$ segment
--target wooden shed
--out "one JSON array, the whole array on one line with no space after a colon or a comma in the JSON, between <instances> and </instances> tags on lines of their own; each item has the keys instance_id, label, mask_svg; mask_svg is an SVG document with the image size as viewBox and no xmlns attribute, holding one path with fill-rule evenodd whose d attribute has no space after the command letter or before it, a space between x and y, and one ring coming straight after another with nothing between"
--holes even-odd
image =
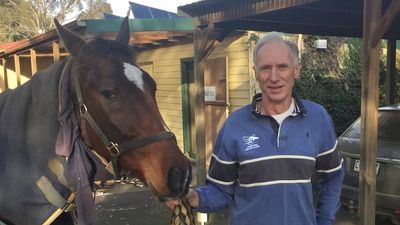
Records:
<instances>
[{"instance_id":1,"label":"wooden shed","mask_svg":"<svg viewBox=\"0 0 400 225\"><path fill-rule=\"evenodd\" d=\"M157 100L160 111L167 125L176 135L180 148L194 158L196 157L194 116L196 108L194 78L194 55L193 36L194 28L191 19L182 17L169 19L134 19L129 21L132 32L130 43L135 50L138 65L152 75L157 84ZM205 138L205 150L208 156L202 163L206 164L209 160L216 135L229 113L249 103L255 91L255 85L252 67L251 49L254 44L250 37L255 33L247 32L232 32L221 43L208 58L205 64L204 85L205 95L200 97L205 100L204 107L205 111L204 124L208 132ZM0 91L16 88L31 78L36 71L43 69L69 55L59 42L56 31L53 30L42 35L4 47L0 54ZM99 35L108 38L113 38L122 20L91 20L73 21L65 26L89 39Z\"/></svg>"}]
</instances>

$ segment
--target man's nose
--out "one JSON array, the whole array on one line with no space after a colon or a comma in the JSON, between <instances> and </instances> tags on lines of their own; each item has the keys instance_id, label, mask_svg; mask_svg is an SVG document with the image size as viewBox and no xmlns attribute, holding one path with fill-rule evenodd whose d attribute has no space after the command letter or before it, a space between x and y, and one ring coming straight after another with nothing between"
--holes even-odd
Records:
<instances>
[{"instance_id":1,"label":"man's nose","mask_svg":"<svg viewBox=\"0 0 400 225\"><path fill-rule=\"evenodd\" d=\"M271 70L271 75L270 79L271 81L275 81L279 80L279 74L277 68L273 67Z\"/></svg>"}]
</instances>

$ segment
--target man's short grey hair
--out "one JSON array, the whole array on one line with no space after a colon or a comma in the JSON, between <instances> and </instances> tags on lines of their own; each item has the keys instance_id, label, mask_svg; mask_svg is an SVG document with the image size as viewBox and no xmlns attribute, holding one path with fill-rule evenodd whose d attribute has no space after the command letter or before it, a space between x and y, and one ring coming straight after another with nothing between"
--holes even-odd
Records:
<instances>
[{"instance_id":1,"label":"man's short grey hair","mask_svg":"<svg viewBox=\"0 0 400 225\"><path fill-rule=\"evenodd\" d=\"M283 38L283 34L279 32L269 32L258 40L253 51L253 64L256 65L256 58L259 51L265 44L276 41L280 41L286 44L289 48L291 52L292 57L294 64L296 64L300 62L299 55L299 50L296 43L286 40Z\"/></svg>"}]
</instances>

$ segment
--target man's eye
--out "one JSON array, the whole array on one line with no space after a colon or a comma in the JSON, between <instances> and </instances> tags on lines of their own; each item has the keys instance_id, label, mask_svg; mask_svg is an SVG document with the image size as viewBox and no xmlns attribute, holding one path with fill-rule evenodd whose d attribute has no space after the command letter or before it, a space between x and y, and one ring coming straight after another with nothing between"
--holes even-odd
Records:
<instances>
[{"instance_id":1,"label":"man's eye","mask_svg":"<svg viewBox=\"0 0 400 225\"><path fill-rule=\"evenodd\" d=\"M101 90L100 93L103 97L108 98L110 98L111 99L116 97L115 93L113 91L109 90L105 89L107 90Z\"/></svg>"},{"instance_id":2,"label":"man's eye","mask_svg":"<svg viewBox=\"0 0 400 225\"><path fill-rule=\"evenodd\" d=\"M270 67L264 67L259 70L259 71L263 73L268 72L270 71Z\"/></svg>"},{"instance_id":3,"label":"man's eye","mask_svg":"<svg viewBox=\"0 0 400 225\"><path fill-rule=\"evenodd\" d=\"M285 70L289 68L289 66L287 65L280 65L277 67L281 70Z\"/></svg>"}]
</instances>

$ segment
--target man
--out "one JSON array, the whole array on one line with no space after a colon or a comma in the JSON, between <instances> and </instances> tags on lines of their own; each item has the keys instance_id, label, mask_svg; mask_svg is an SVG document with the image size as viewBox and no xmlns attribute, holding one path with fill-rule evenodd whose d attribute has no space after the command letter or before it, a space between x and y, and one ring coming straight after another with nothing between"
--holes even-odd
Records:
<instances>
[{"instance_id":1,"label":"man","mask_svg":"<svg viewBox=\"0 0 400 225\"><path fill-rule=\"evenodd\" d=\"M213 212L229 207L229 225L329 225L333 224L336 212L339 207L341 186L344 174L342 158L336 148L336 137L331 118L323 107L310 101L299 99L293 92L294 80L299 78L301 67L298 56L298 50L296 44L284 40L279 33L271 32L259 40L255 47L253 55L256 78L259 83L262 93L255 96L252 103L232 113L225 123L218 136L213 153L206 185L195 189L191 189L186 197L192 207L202 212ZM319 174L319 196L316 210L314 207L311 177L315 171ZM166 204L172 206L177 202L171 201Z\"/></svg>"}]
</instances>

